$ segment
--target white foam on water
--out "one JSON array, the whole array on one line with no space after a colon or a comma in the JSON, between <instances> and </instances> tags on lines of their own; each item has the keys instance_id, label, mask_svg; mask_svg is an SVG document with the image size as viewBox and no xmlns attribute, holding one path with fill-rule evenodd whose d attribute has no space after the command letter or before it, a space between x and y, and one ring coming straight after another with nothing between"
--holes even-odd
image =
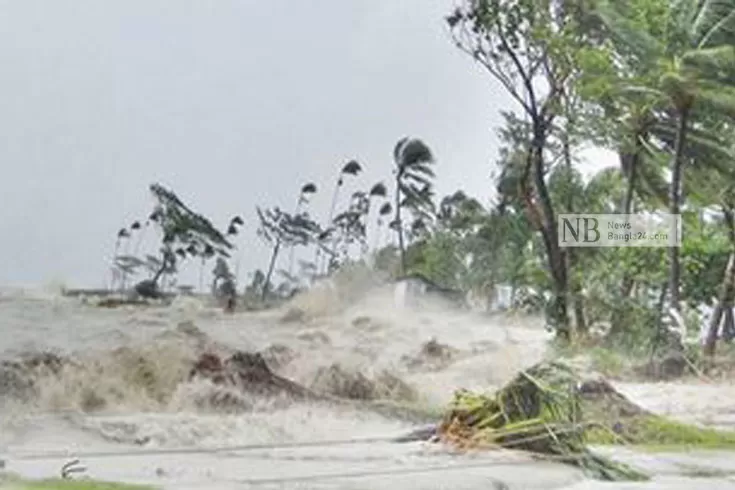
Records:
<instances>
[{"instance_id":1,"label":"white foam on water","mask_svg":"<svg viewBox=\"0 0 735 490\"><path fill-rule=\"evenodd\" d=\"M58 377L38 379L39 394L32 401L7 405L0 417L0 454L7 452L12 469L33 477L58 475L59 459L14 462L12 454L68 449L70 455L92 451L147 448L209 448L226 445L276 444L401 435L414 426L405 420L347 404L290 403L279 406L256 400L251 411L235 415L202 411L193 400L206 395L211 385L182 381L199 353L209 350L269 351L284 357L272 366L279 374L309 387L320 370L335 365L347 373L359 372L374 380L386 372L414 388L419 404L434 405L445 403L457 388L492 390L544 356L549 336L539 319L492 316L448 310L433 304L396 308L393 288L379 289L356 301L353 297L340 303L334 288L321 288L278 310L228 315L195 298L178 299L170 306L102 308L47 293L3 291L0 297L0 358L12 358L22 352L51 350L74 360ZM272 488L373 488L387 484L407 488L488 488L493 477L501 478L510 488L596 488L571 467L527 461L516 466L496 461L483 468L349 479L297 480L298 476L426 468L430 465L472 463L472 457L456 457L424 444L371 444L330 447L266 449L237 454L157 455L85 459L91 476L160 484L172 488L262 488L264 484L248 480L288 478L283 484L271 483ZM669 413L686 418L686 412L701 413L722 391L691 387L689 391L674 388L627 385L623 388L644 405L665 411L664 400L698 400ZM451 348L454 356L444 364L434 365L408 362L420 358L422 346L432 339ZM638 484L629 488L684 488L663 483ZM712 414L723 414L728 403L711 403ZM287 315L288 309L299 306L300 315Z\"/></svg>"}]
</instances>

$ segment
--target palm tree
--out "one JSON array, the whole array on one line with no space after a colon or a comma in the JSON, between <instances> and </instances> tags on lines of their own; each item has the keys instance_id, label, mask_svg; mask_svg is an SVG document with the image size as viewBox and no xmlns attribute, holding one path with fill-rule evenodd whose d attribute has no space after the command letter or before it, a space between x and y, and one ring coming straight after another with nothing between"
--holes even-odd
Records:
<instances>
[{"instance_id":1,"label":"palm tree","mask_svg":"<svg viewBox=\"0 0 735 490\"><path fill-rule=\"evenodd\" d=\"M374 199L386 200L388 196L387 186L382 182L378 182L372 186L367 195L371 205ZM382 224L381 213L387 203L390 209L390 203L384 202L378 210L378 214L376 222L375 239L373 248L376 249L379 242Z\"/></svg>"},{"instance_id":2,"label":"palm tree","mask_svg":"<svg viewBox=\"0 0 735 490\"><path fill-rule=\"evenodd\" d=\"M227 232L226 237L234 237L239 234L239 228L244 225L244 221L241 216L237 215L230 219L230 221ZM239 277L239 267L242 253L241 249L235 266L235 271L234 278L236 282ZM200 278L202 277L203 271L200 270ZM202 280L200 279L200 283Z\"/></svg>"},{"instance_id":3,"label":"palm tree","mask_svg":"<svg viewBox=\"0 0 735 490\"><path fill-rule=\"evenodd\" d=\"M347 176L357 176L363 170L361 165L355 160L350 160L342 166L338 175L330 207L327 223L331 224L334 218L334 215L340 191L344 183L344 178ZM321 270L320 261L321 255L321 248L317 247L315 255L315 262L317 265L317 271ZM334 252L333 248L337 245L333 243L332 256Z\"/></svg>"},{"instance_id":4,"label":"palm tree","mask_svg":"<svg viewBox=\"0 0 735 490\"><path fill-rule=\"evenodd\" d=\"M362 172L362 167L356 160L352 160L344 164L339 173L332 200L330 207L329 222L333 219L339 192L344 183L344 177L348 175L355 176Z\"/></svg>"},{"instance_id":5,"label":"palm tree","mask_svg":"<svg viewBox=\"0 0 735 490\"><path fill-rule=\"evenodd\" d=\"M662 129L674 137L670 167L671 179L669 198L669 213L679 215L682 202L681 194L683 169L688 160L687 149L698 111L718 112L729 117L735 117L735 0L712 1L684 0L666 3L662 13L645 30L640 28L640 20L634 17L634 10L625 11L619 3L601 2L597 13L627 56L630 70L638 73L646 71L656 74L647 85L625 87L629 92L646 93L655 98L658 111L664 115ZM669 284L671 308L680 312L680 271L678 246L669 248L670 265Z\"/></svg>"},{"instance_id":6,"label":"palm tree","mask_svg":"<svg viewBox=\"0 0 735 490\"><path fill-rule=\"evenodd\" d=\"M381 243L382 243L383 227L384 221L387 215L388 216L393 213L393 208L390 202L384 202L379 209L376 225L377 224L376 236L375 240L374 249L376 253L377 253Z\"/></svg>"},{"instance_id":7,"label":"palm tree","mask_svg":"<svg viewBox=\"0 0 735 490\"><path fill-rule=\"evenodd\" d=\"M393 228L397 231L401 261L401 274L406 274L406 265L403 218L401 212L403 208L411 208L417 211L432 205L432 181L434 174L431 166L434 162L434 157L429 147L420 139L405 137L398 141L394 148L393 155L396 168L394 170L396 186Z\"/></svg>"},{"instance_id":8,"label":"palm tree","mask_svg":"<svg viewBox=\"0 0 735 490\"><path fill-rule=\"evenodd\" d=\"M300 213L302 205L307 204L308 202L308 196L315 194L317 192L317 188L316 184L310 182L303 185L302 186L299 193L296 206L294 212L294 217ZM289 263L288 274L291 275L293 271L293 267L295 256L295 246L291 245L289 252Z\"/></svg>"}]
</instances>

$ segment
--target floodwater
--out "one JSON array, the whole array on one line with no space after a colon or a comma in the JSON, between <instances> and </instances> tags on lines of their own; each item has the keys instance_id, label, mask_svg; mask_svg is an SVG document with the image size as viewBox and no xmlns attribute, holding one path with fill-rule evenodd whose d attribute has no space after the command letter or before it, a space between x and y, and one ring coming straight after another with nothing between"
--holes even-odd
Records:
<instances>
[{"instance_id":1,"label":"floodwater","mask_svg":"<svg viewBox=\"0 0 735 490\"><path fill-rule=\"evenodd\" d=\"M76 366L57 378L38 379L38 394L21 402L0 394L0 454L7 470L29 477L57 477L63 464L77 458L89 477L152 484L169 489L371 489L384 487L414 489L581 489L614 488L648 489L735 488L735 459L732 454L710 452L646 455L615 449L613 455L656 474L651 483L607 484L589 480L573 467L533 460L526 454L508 451L459 455L433 443L392 441L426 422L362 404L292 403L252 400L252 409L242 415L203 409L196 401L211 395L213 385L181 381L200 351L236 349L269 353L272 368L279 374L308 387L324 387L323 368L333 366L377 380L385 373L416 390L415 406L432 407L446 403L457 388L489 390L507 381L520 369L541 360L548 336L537 319L486 318L469 313L451 312L427 305L419 309L395 308L391 291L377 291L359 302L340 307L324 292L300 298L297 305L308 314L305 320L282 321L288 309L228 315L193 298L183 298L166 307L99 308L53 292L0 289L0 359L12 359L24 353L50 351L73 357ZM691 422L729 427L735 420L729 401L735 400L735 385L714 385L676 383L625 384L619 388L643 406ZM448 362L421 363L420 349L431 338L454 349Z\"/></svg>"}]
</instances>

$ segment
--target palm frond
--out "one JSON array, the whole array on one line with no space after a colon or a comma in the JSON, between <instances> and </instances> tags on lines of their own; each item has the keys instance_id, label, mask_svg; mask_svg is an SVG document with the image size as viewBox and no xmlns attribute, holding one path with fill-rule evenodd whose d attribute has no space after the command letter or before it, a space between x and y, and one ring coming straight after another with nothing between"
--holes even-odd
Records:
<instances>
[{"instance_id":1,"label":"palm frond","mask_svg":"<svg viewBox=\"0 0 735 490\"><path fill-rule=\"evenodd\" d=\"M664 49L661 42L644 29L638 28L629 17L623 14L620 9L621 4L613 1L601 1L597 5L593 13L607 29L612 37L619 42L620 46L624 46L631 55L641 62L649 62L660 58L663 53Z\"/></svg>"},{"instance_id":2,"label":"palm frond","mask_svg":"<svg viewBox=\"0 0 735 490\"><path fill-rule=\"evenodd\" d=\"M697 102L706 106L717 112L721 113L734 120L735 120L735 87L717 86L710 84L701 83L699 88L695 91Z\"/></svg>"},{"instance_id":3,"label":"palm frond","mask_svg":"<svg viewBox=\"0 0 735 490\"><path fill-rule=\"evenodd\" d=\"M312 194L317 192L317 186L313 183L307 183L302 186L301 191L302 194Z\"/></svg>"},{"instance_id":4,"label":"palm frond","mask_svg":"<svg viewBox=\"0 0 735 490\"><path fill-rule=\"evenodd\" d=\"M700 49L713 44L724 44L732 41L735 30L735 5L732 0L707 0L696 3L699 7L691 22L691 35L693 39L697 39L696 48Z\"/></svg>"},{"instance_id":5,"label":"palm frond","mask_svg":"<svg viewBox=\"0 0 735 490\"><path fill-rule=\"evenodd\" d=\"M340 174L356 175L362 171L361 165L355 160L351 160L343 166L341 170Z\"/></svg>"},{"instance_id":6,"label":"palm frond","mask_svg":"<svg viewBox=\"0 0 735 490\"><path fill-rule=\"evenodd\" d=\"M418 164L424 164L433 162L434 158L430 148L422 140L414 138L404 138L399 141L394 150L394 156L396 164L400 168L405 168L414 166Z\"/></svg>"},{"instance_id":7,"label":"palm frond","mask_svg":"<svg viewBox=\"0 0 735 490\"><path fill-rule=\"evenodd\" d=\"M369 194L372 197L386 197L387 195L387 187L382 182L378 182L380 183L377 183L370 189Z\"/></svg>"}]
</instances>

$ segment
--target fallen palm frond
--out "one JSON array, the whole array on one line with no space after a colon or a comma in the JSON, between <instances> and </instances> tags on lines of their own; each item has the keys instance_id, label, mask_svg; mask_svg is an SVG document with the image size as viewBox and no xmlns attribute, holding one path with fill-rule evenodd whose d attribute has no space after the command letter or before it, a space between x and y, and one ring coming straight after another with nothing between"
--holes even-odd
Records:
<instances>
[{"instance_id":1,"label":"fallen palm frond","mask_svg":"<svg viewBox=\"0 0 735 490\"><path fill-rule=\"evenodd\" d=\"M607 481L646 480L648 476L628 466L592 453L586 446L584 422L582 416L581 380L568 365L557 362L546 362L537 365L522 373L493 395L474 394L464 390L456 393L455 398L439 429L440 438L444 441L462 448L494 446L528 451L540 455L551 456L557 460L580 467L591 477Z\"/></svg>"}]
</instances>

